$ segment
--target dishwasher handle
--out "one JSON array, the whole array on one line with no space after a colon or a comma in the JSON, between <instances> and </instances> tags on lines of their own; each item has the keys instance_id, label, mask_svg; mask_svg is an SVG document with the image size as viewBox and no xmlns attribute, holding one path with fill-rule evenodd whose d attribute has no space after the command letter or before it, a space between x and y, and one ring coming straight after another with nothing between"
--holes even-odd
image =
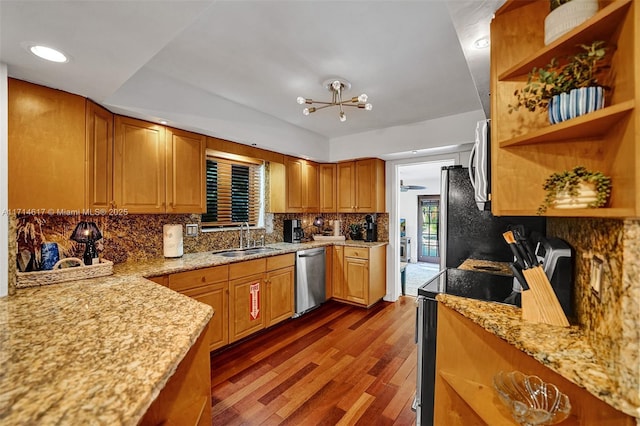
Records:
<instances>
[{"instance_id":1,"label":"dishwasher handle","mask_svg":"<svg viewBox=\"0 0 640 426\"><path fill-rule=\"evenodd\" d=\"M317 252L313 252L307 253L299 252L297 256L300 258L313 257L324 254L324 251L315 251Z\"/></svg>"}]
</instances>

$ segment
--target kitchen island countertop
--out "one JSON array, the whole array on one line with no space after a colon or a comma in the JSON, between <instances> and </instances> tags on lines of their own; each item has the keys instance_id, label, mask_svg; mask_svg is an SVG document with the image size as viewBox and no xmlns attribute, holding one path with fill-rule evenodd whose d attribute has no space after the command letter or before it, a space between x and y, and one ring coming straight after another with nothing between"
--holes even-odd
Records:
<instances>
[{"instance_id":1,"label":"kitchen island countertop","mask_svg":"<svg viewBox=\"0 0 640 426\"><path fill-rule=\"evenodd\" d=\"M313 247L336 245L371 247L388 244L384 242L369 243L358 241L332 242L312 242L298 244L284 243L271 244L273 252L230 258L217 255L212 251L188 254L176 259L161 258L114 265L114 275L63 283L19 289L16 294L0 299L0 424L75 424L136 425L163 388L213 315L212 308L144 278L282 254L291 253Z\"/></svg>"},{"instance_id":2,"label":"kitchen island countertop","mask_svg":"<svg viewBox=\"0 0 640 426\"><path fill-rule=\"evenodd\" d=\"M436 299L444 305L454 310L491 333L519 349L566 379L579 386L616 409L634 417L640 417L640 407L633 405L618 392L615 378L608 376L604 366L599 363L597 354L588 342L587 338L577 326L563 327L525 322L521 318L521 309L510 305L480 301L451 295L439 294Z\"/></svg>"}]
</instances>

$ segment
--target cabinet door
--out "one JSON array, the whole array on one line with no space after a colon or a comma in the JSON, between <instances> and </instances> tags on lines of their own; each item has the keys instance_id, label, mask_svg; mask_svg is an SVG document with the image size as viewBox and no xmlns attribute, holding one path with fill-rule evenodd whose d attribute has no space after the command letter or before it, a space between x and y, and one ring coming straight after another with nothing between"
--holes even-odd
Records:
<instances>
[{"instance_id":1,"label":"cabinet door","mask_svg":"<svg viewBox=\"0 0 640 426\"><path fill-rule=\"evenodd\" d=\"M182 291L183 294L208 305L214 309L214 314L210 321L209 328L207 332L207 340L209 347L209 351L212 351L228 344L229 322L229 297L228 282L225 281L206 285L198 288Z\"/></svg>"},{"instance_id":2,"label":"cabinet door","mask_svg":"<svg viewBox=\"0 0 640 426\"><path fill-rule=\"evenodd\" d=\"M355 162L344 162L342 163L338 163L337 168L337 206L338 212L355 212Z\"/></svg>"},{"instance_id":3,"label":"cabinet door","mask_svg":"<svg viewBox=\"0 0 640 426\"><path fill-rule=\"evenodd\" d=\"M305 211L310 212L318 212L320 207L319 198L319 169L317 164L307 161L303 161L303 184L302 188L303 194L303 206Z\"/></svg>"},{"instance_id":4,"label":"cabinet door","mask_svg":"<svg viewBox=\"0 0 640 426\"><path fill-rule=\"evenodd\" d=\"M114 115L109 111L90 101L87 101L86 110L86 133L87 167L88 208L93 209L103 209L107 210L113 206L113 135Z\"/></svg>"},{"instance_id":5,"label":"cabinet door","mask_svg":"<svg viewBox=\"0 0 640 426\"><path fill-rule=\"evenodd\" d=\"M266 283L265 312L266 316L265 321L265 326L268 327L292 317L294 313L294 267L291 266L273 271L267 272Z\"/></svg>"},{"instance_id":6,"label":"cabinet door","mask_svg":"<svg viewBox=\"0 0 640 426\"><path fill-rule=\"evenodd\" d=\"M231 343L262 329L265 327L263 308L263 284L264 274L262 273L230 281L229 286L229 342Z\"/></svg>"},{"instance_id":7,"label":"cabinet door","mask_svg":"<svg viewBox=\"0 0 640 426\"><path fill-rule=\"evenodd\" d=\"M303 160L290 157L285 158L286 176L286 196L287 212L303 212L304 208L303 189L303 175L304 173Z\"/></svg>"},{"instance_id":8,"label":"cabinet door","mask_svg":"<svg viewBox=\"0 0 640 426\"><path fill-rule=\"evenodd\" d=\"M115 116L114 172L114 196L117 209L127 209L128 213L163 213L165 209L165 128L159 125L126 117Z\"/></svg>"},{"instance_id":9,"label":"cabinet door","mask_svg":"<svg viewBox=\"0 0 640 426\"><path fill-rule=\"evenodd\" d=\"M367 159L355 161L356 211L365 213L370 212L384 212L384 161L377 159Z\"/></svg>"},{"instance_id":10,"label":"cabinet door","mask_svg":"<svg viewBox=\"0 0 640 426\"><path fill-rule=\"evenodd\" d=\"M344 265L344 255L343 257L344 250L344 246L334 246L332 252L332 257L331 261L332 267L332 271L331 275L332 279L333 298L343 299L347 296L344 287L344 278L345 274Z\"/></svg>"},{"instance_id":11,"label":"cabinet door","mask_svg":"<svg viewBox=\"0 0 640 426\"><path fill-rule=\"evenodd\" d=\"M360 304L368 305L369 266L369 262L368 260L346 257L344 258L345 276L345 281L344 285L345 289L345 293L344 298L349 301Z\"/></svg>"},{"instance_id":12,"label":"cabinet door","mask_svg":"<svg viewBox=\"0 0 640 426\"><path fill-rule=\"evenodd\" d=\"M167 156L166 167L167 178L166 183L167 213L202 213L206 211L205 162L206 136L175 129L166 129L166 152Z\"/></svg>"},{"instance_id":13,"label":"cabinet door","mask_svg":"<svg viewBox=\"0 0 640 426\"><path fill-rule=\"evenodd\" d=\"M14 79L8 79L8 205L10 209L78 210L85 208L85 168L85 99L79 96Z\"/></svg>"},{"instance_id":14,"label":"cabinet door","mask_svg":"<svg viewBox=\"0 0 640 426\"><path fill-rule=\"evenodd\" d=\"M337 169L336 164L319 164L319 200L320 204L319 209L320 212L337 212Z\"/></svg>"}]
</instances>

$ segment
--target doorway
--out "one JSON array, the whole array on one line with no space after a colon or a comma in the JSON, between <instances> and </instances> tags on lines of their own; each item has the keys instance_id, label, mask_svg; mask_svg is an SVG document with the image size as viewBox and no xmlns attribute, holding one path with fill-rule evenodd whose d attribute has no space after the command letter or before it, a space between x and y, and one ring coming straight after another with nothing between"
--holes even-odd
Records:
<instances>
[{"instance_id":1,"label":"doorway","mask_svg":"<svg viewBox=\"0 0 640 426\"><path fill-rule=\"evenodd\" d=\"M439 264L440 260L438 235L439 233L439 215L440 195L418 195L418 233L417 237L418 247L418 261Z\"/></svg>"}]
</instances>

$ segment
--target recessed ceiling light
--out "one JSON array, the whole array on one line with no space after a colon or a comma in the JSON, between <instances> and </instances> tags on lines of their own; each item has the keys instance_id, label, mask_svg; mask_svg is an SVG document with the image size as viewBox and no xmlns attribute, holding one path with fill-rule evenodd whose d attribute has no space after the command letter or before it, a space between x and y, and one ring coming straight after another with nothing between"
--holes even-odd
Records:
<instances>
[{"instance_id":1,"label":"recessed ceiling light","mask_svg":"<svg viewBox=\"0 0 640 426\"><path fill-rule=\"evenodd\" d=\"M489 47L490 43L489 39L487 37L483 37L478 39L473 43L473 44L476 49L483 49Z\"/></svg>"},{"instance_id":2,"label":"recessed ceiling light","mask_svg":"<svg viewBox=\"0 0 640 426\"><path fill-rule=\"evenodd\" d=\"M64 63L68 62L68 58L65 54L60 51L46 46L40 45L33 45L28 48L33 54L43 59L54 62L60 63Z\"/></svg>"},{"instance_id":3,"label":"recessed ceiling light","mask_svg":"<svg viewBox=\"0 0 640 426\"><path fill-rule=\"evenodd\" d=\"M411 152L412 154L416 154L419 152L416 150L412 150Z\"/></svg>"},{"instance_id":4,"label":"recessed ceiling light","mask_svg":"<svg viewBox=\"0 0 640 426\"><path fill-rule=\"evenodd\" d=\"M164 120L160 120L160 124L164 125L168 124L168 121Z\"/></svg>"}]
</instances>

